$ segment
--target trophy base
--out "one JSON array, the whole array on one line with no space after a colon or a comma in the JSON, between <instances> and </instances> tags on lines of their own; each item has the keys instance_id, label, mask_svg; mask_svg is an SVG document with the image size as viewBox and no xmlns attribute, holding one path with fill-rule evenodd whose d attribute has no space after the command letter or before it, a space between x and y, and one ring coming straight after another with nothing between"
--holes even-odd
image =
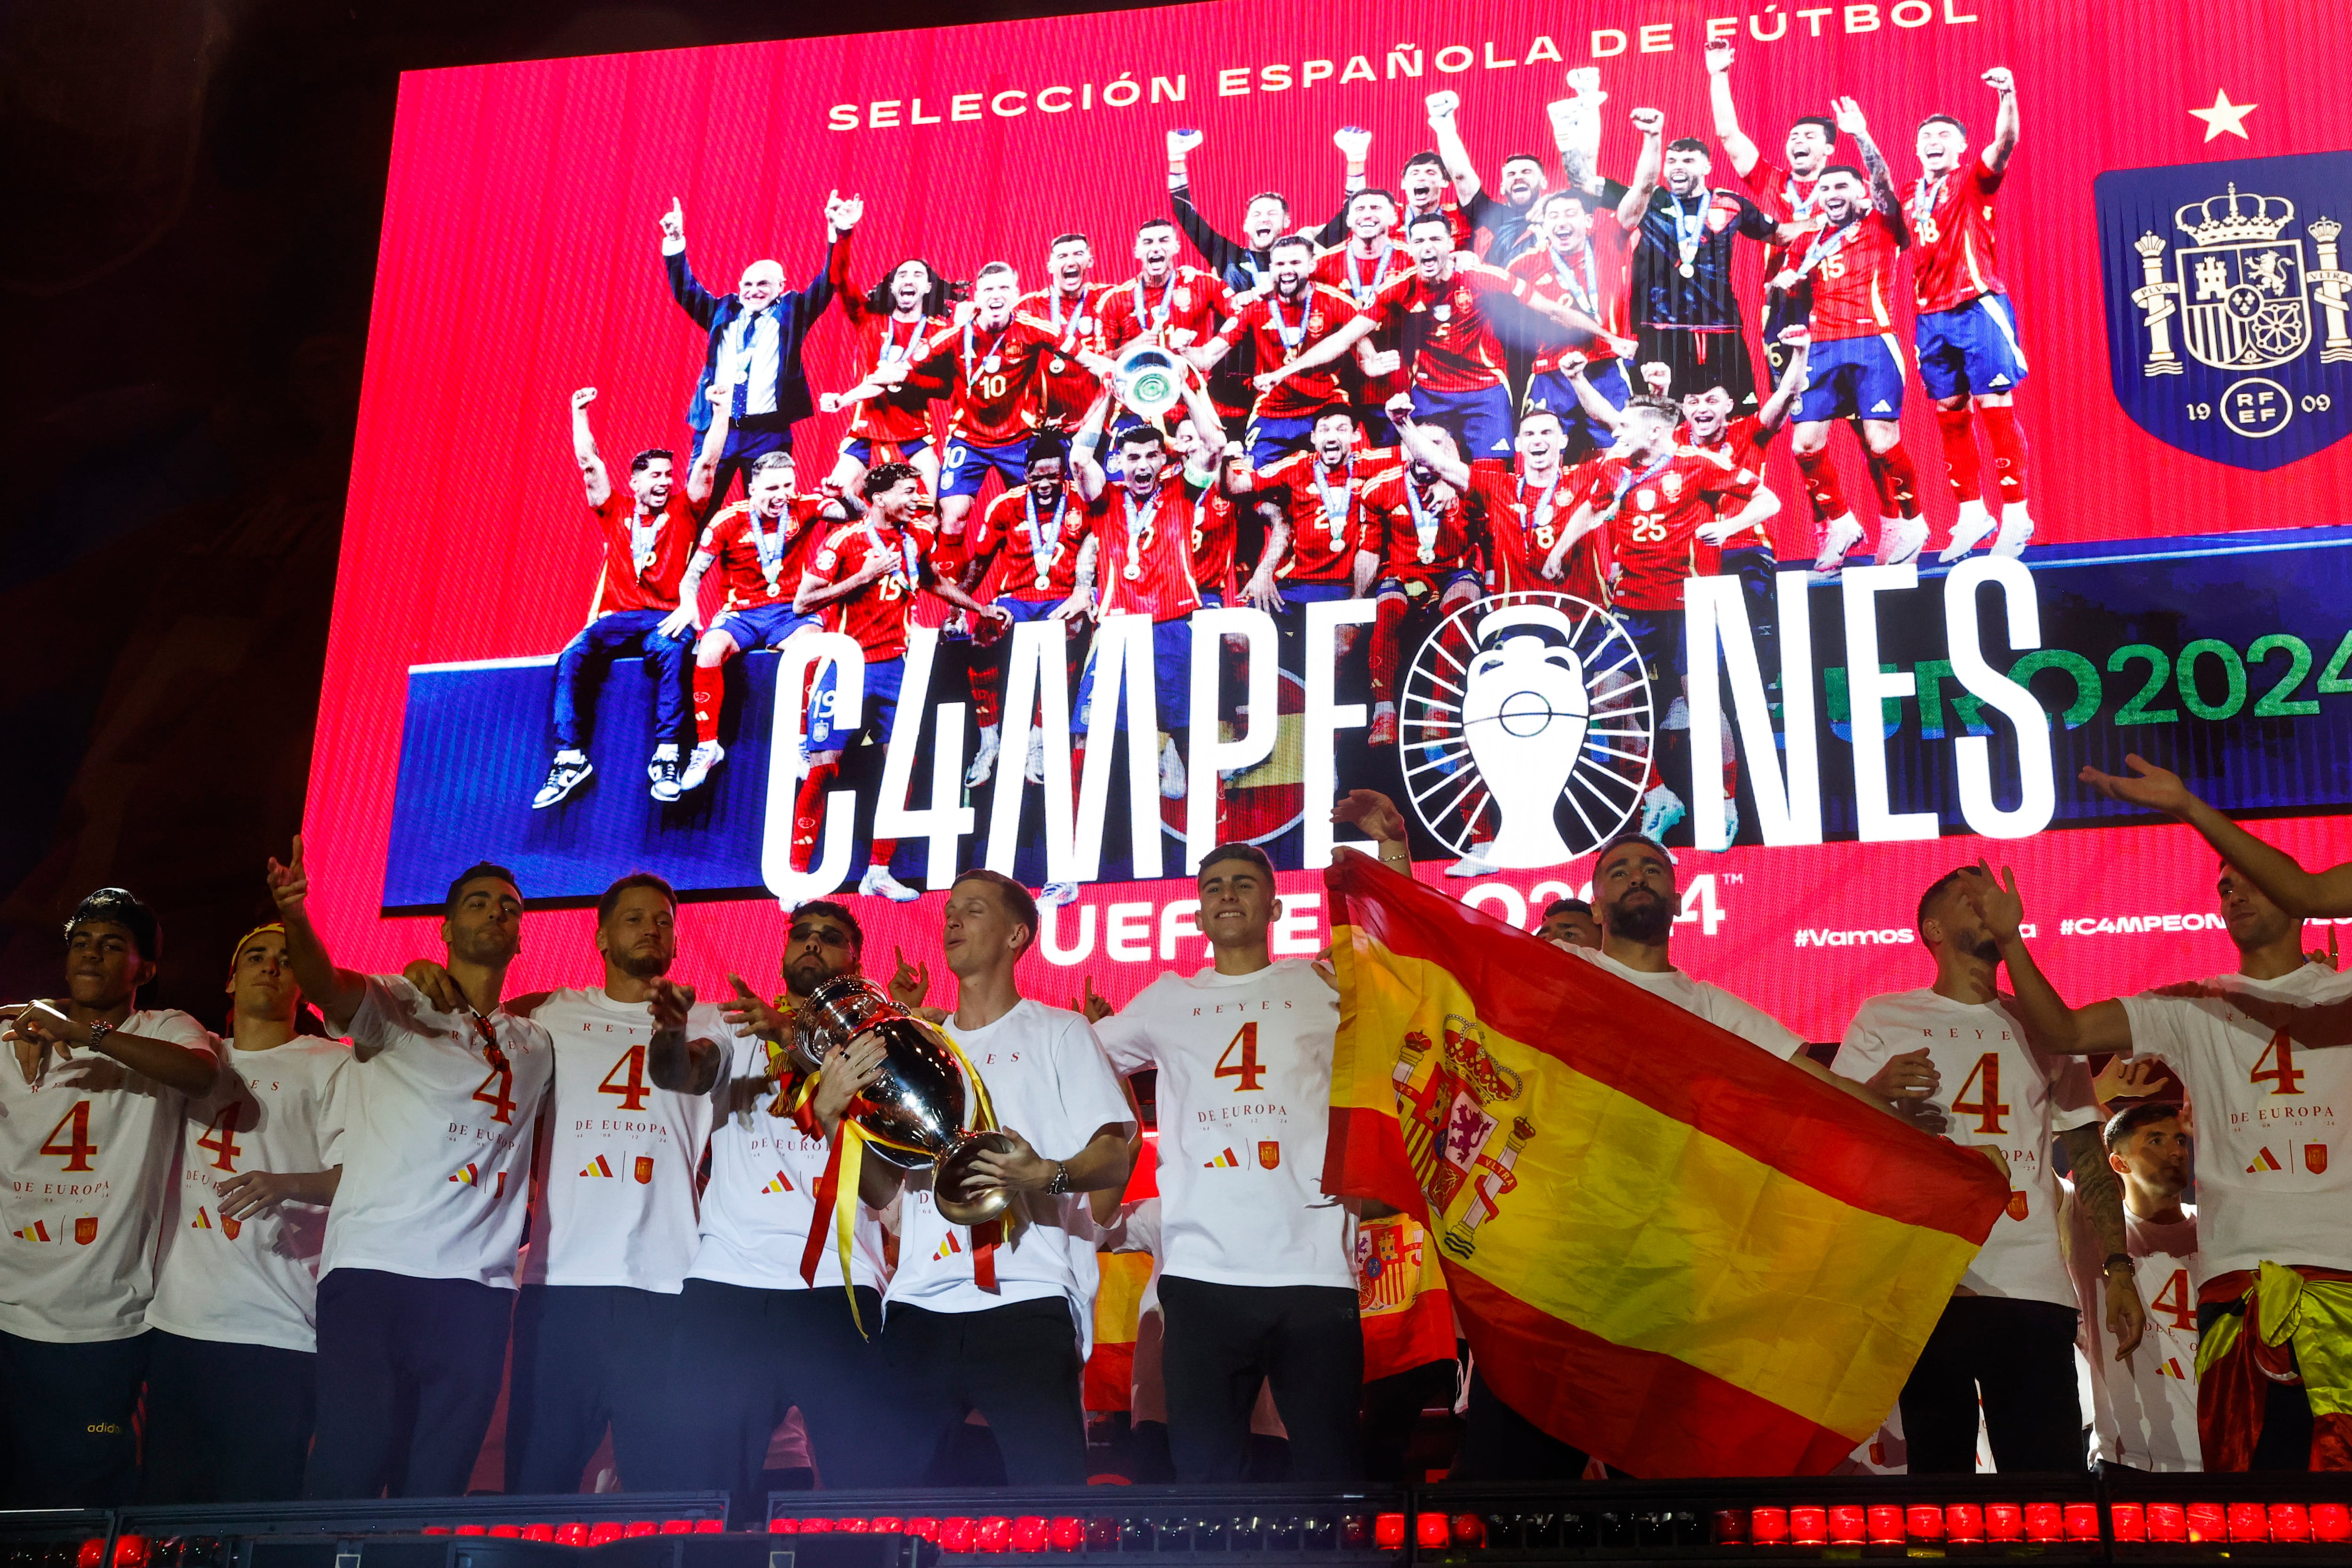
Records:
<instances>
[{"instance_id":1,"label":"trophy base","mask_svg":"<svg viewBox=\"0 0 2352 1568\"><path fill-rule=\"evenodd\" d=\"M998 1218L1009 1206L1013 1194L999 1184L967 1189L964 1182L973 1160L983 1152L1008 1154L1018 1148L1013 1140L1000 1131L963 1134L934 1166L934 1204L940 1215L951 1223L968 1226L982 1224Z\"/></svg>"}]
</instances>

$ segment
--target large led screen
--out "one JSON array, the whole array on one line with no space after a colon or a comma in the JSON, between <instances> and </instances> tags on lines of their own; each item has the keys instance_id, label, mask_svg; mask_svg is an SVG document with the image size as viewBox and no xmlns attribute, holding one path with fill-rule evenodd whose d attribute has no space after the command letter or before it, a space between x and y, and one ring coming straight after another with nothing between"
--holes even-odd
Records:
<instances>
[{"instance_id":1,"label":"large led screen","mask_svg":"<svg viewBox=\"0 0 2352 1568\"><path fill-rule=\"evenodd\" d=\"M1201 963L1186 869L1220 838L1260 842L1284 874L1279 952L1318 949L1334 798L1373 788L1404 809L1421 873L1517 925L1587 882L1595 846L1629 827L1664 834L1686 889L1678 961L1826 1040L1865 994L1926 983L1911 913L1927 881L1980 855L2017 867L2045 966L2072 994L2107 994L2230 967L2208 855L2188 831L2104 800L2075 779L2139 752L2310 862L2347 859L2352 758L2352 162L2333 94L2352 54L2332 6L1940 0L1800 5L1225 3L1135 13L415 73L402 85L359 435L306 822L316 906L343 963L384 969L430 949L444 884L478 859L510 864L538 910L514 982L524 990L591 973L590 904L620 873L656 870L683 892L682 978L771 977L789 904L829 893L855 905L874 961L936 962L940 894L958 868L987 863L1050 893L1030 989L1125 998L1161 968Z\"/></svg>"}]
</instances>

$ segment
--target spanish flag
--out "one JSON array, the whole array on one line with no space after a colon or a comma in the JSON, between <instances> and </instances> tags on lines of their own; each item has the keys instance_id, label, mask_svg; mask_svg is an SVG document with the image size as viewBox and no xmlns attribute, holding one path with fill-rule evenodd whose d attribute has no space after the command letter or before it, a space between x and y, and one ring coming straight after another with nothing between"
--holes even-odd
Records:
<instances>
[{"instance_id":1,"label":"spanish flag","mask_svg":"<svg viewBox=\"0 0 2352 1568\"><path fill-rule=\"evenodd\" d=\"M1956 1285L2008 1201L2008 1185L1981 1156L1917 1132L1661 998L1351 852L1328 872L1340 1005L1325 1189L1397 1206L1426 1225L1481 1370L1498 1396L1548 1433L1642 1478L1825 1473L1879 1426Z\"/></svg>"}]
</instances>

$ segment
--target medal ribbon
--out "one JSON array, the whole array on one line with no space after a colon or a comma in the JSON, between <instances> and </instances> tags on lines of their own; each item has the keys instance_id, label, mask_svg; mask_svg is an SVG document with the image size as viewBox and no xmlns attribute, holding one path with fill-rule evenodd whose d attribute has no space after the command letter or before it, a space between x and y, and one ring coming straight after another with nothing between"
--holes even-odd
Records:
<instances>
[{"instance_id":1,"label":"medal ribbon","mask_svg":"<svg viewBox=\"0 0 2352 1568\"><path fill-rule=\"evenodd\" d=\"M1352 454L1346 464L1347 477L1336 489L1326 485L1323 476L1323 465L1318 458L1310 461L1308 472L1318 494L1328 529L1335 548L1344 537L1357 498L1352 485Z\"/></svg>"},{"instance_id":2,"label":"medal ribbon","mask_svg":"<svg viewBox=\"0 0 2352 1568\"><path fill-rule=\"evenodd\" d=\"M1555 247L1548 247L1554 265L1554 275L1562 284L1578 308L1597 320L1600 317L1594 302L1598 293L1592 246L1588 239L1580 247L1580 260L1583 275L1580 281L1570 260Z\"/></svg>"},{"instance_id":3,"label":"medal ribbon","mask_svg":"<svg viewBox=\"0 0 2352 1568\"><path fill-rule=\"evenodd\" d=\"M1622 507L1622 501L1630 491L1659 473L1673 460L1674 453L1670 450L1658 457L1645 469L1638 475L1633 474L1630 464L1612 484L1612 495L1608 515L1613 517Z\"/></svg>"},{"instance_id":4,"label":"medal ribbon","mask_svg":"<svg viewBox=\"0 0 2352 1568\"><path fill-rule=\"evenodd\" d=\"M1386 281L1388 263L1393 248L1392 243L1383 238L1379 255L1374 263L1372 277L1369 283L1362 278L1358 270L1356 255L1351 246L1344 252L1350 293L1359 306L1368 305Z\"/></svg>"},{"instance_id":5,"label":"medal ribbon","mask_svg":"<svg viewBox=\"0 0 2352 1568\"><path fill-rule=\"evenodd\" d=\"M1686 274L1693 266L1704 237L1706 218L1710 208L1711 196L1703 190L1700 194L1696 213L1685 217L1680 196L1670 196L1677 239L1677 246L1680 262Z\"/></svg>"},{"instance_id":6,"label":"medal ribbon","mask_svg":"<svg viewBox=\"0 0 2352 1568\"><path fill-rule=\"evenodd\" d=\"M1301 299L1300 316L1295 329L1284 319L1279 288L1266 296L1265 301L1270 319L1286 351L1286 361L1297 355L1303 343L1307 329L1307 321L1311 308L1311 293Z\"/></svg>"},{"instance_id":7,"label":"medal ribbon","mask_svg":"<svg viewBox=\"0 0 2352 1568\"><path fill-rule=\"evenodd\" d=\"M1146 304L1143 278L1139 273L1131 282L1135 304L1135 312L1139 325L1144 332L1158 331L1164 327L1171 312L1176 277L1172 269L1168 280L1162 287L1162 303L1156 312L1149 309Z\"/></svg>"},{"instance_id":8,"label":"medal ribbon","mask_svg":"<svg viewBox=\"0 0 2352 1568\"><path fill-rule=\"evenodd\" d=\"M1024 489L1024 517L1037 578L1044 582L1058 559L1063 546L1062 528L1069 499L1069 489L1066 484L1062 488L1050 527L1051 547L1049 552L1046 531L1037 515L1034 491Z\"/></svg>"},{"instance_id":9,"label":"medal ribbon","mask_svg":"<svg viewBox=\"0 0 2352 1568\"><path fill-rule=\"evenodd\" d=\"M1811 243L1803 258L1796 270L1801 279L1808 276L1817 267L1840 252L1848 239L1858 234L1862 219L1858 216L1834 231L1826 229Z\"/></svg>"},{"instance_id":10,"label":"medal ribbon","mask_svg":"<svg viewBox=\"0 0 2352 1568\"><path fill-rule=\"evenodd\" d=\"M1929 218L1942 199L1947 181L1946 176L1939 175L1931 180L1923 178L1915 189L1910 214L1915 228Z\"/></svg>"},{"instance_id":11,"label":"medal ribbon","mask_svg":"<svg viewBox=\"0 0 2352 1568\"><path fill-rule=\"evenodd\" d=\"M1434 559L1434 548L1444 519L1429 507L1421 495L1410 471L1402 476L1402 486L1405 494L1416 537L1419 560L1425 564Z\"/></svg>"}]
</instances>

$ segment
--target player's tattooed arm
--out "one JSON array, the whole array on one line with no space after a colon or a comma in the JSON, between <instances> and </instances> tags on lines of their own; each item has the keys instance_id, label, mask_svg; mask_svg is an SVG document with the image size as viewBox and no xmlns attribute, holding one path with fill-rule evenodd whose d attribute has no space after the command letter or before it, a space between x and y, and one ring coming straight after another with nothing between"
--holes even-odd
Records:
<instances>
[{"instance_id":1,"label":"player's tattooed arm","mask_svg":"<svg viewBox=\"0 0 2352 1568\"><path fill-rule=\"evenodd\" d=\"M1886 159L1870 134L1865 117L1856 99L1850 98L1832 99L1833 116L1840 131L1853 138L1869 178L1874 208L1896 226L1898 245L1908 246L1908 237L1903 220L1901 202Z\"/></svg>"},{"instance_id":2,"label":"player's tattooed arm","mask_svg":"<svg viewBox=\"0 0 2352 1568\"><path fill-rule=\"evenodd\" d=\"M646 1051L646 1071L658 1089L691 1094L708 1093L717 1083L722 1047L708 1039L687 1039L688 1012L696 999L691 988L663 978L656 982L649 1000L656 1028ZM740 979L734 980L740 996L749 994Z\"/></svg>"},{"instance_id":3,"label":"player's tattooed arm","mask_svg":"<svg viewBox=\"0 0 2352 1568\"><path fill-rule=\"evenodd\" d=\"M1996 92L1998 101L1997 117L1993 135L1981 154L1982 162L1989 171L1997 174L2002 172L2016 148L2020 132L2019 112L2013 76L2007 68L1996 67L1983 73L1982 80Z\"/></svg>"},{"instance_id":4,"label":"player's tattooed arm","mask_svg":"<svg viewBox=\"0 0 2352 1568\"><path fill-rule=\"evenodd\" d=\"M2062 1131L2060 1136L2069 1157L2077 1199L2094 1227L2107 1262L2104 1270L2105 1328L2116 1343L2115 1360L2126 1361L2143 1338L2147 1320L2128 1259L2128 1245L2120 1183L2111 1163L2099 1123Z\"/></svg>"},{"instance_id":5,"label":"player's tattooed arm","mask_svg":"<svg viewBox=\"0 0 2352 1568\"><path fill-rule=\"evenodd\" d=\"M1704 61L1708 74L1710 104L1716 136L1730 158L1735 172L1745 179L1759 161L1759 150L1740 126L1727 76L1736 55L1730 41L1717 38L1706 46Z\"/></svg>"},{"instance_id":6,"label":"player's tattooed arm","mask_svg":"<svg viewBox=\"0 0 2352 1568\"><path fill-rule=\"evenodd\" d=\"M680 581L677 608L666 616L658 629L662 635L674 639L685 637L698 627L699 585L715 559L706 544L697 549ZM688 497L698 505L702 497L695 496L690 484ZM703 494L707 496L709 487L706 482Z\"/></svg>"},{"instance_id":7,"label":"player's tattooed arm","mask_svg":"<svg viewBox=\"0 0 2352 1568\"><path fill-rule=\"evenodd\" d=\"M1453 183L1457 203L1465 208L1475 202L1483 188L1460 132L1456 117L1460 103L1459 95L1444 89L1426 97L1427 123L1437 144L1437 151L1446 172Z\"/></svg>"},{"instance_id":8,"label":"player's tattooed arm","mask_svg":"<svg viewBox=\"0 0 2352 1568\"><path fill-rule=\"evenodd\" d=\"M575 459L583 474L584 500L591 509L601 508L611 496L611 478L594 441L587 413L587 405L598 396L595 387L582 387L571 395L572 432Z\"/></svg>"},{"instance_id":9,"label":"player's tattooed arm","mask_svg":"<svg viewBox=\"0 0 2352 1568\"><path fill-rule=\"evenodd\" d=\"M1636 108L1628 117L1642 138L1642 146L1633 181L1616 208L1616 220L1622 227L1631 230L1639 227L1662 174L1664 112L1653 108Z\"/></svg>"},{"instance_id":10,"label":"player's tattooed arm","mask_svg":"<svg viewBox=\"0 0 2352 1568\"><path fill-rule=\"evenodd\" d=\"M2037 966L2021 937L2022 904L2013 871L2004 866L1998 880L1981 858L1973 871L1961 876L1960 889L1995 942L2008 971L2015 1009L2032 1045L2054 1056L2132 1052L2133 1038L2129 1018L2121 1002L2111 998L2076 1009L2068 1006Z\"/></svg>"}]
</instances>

